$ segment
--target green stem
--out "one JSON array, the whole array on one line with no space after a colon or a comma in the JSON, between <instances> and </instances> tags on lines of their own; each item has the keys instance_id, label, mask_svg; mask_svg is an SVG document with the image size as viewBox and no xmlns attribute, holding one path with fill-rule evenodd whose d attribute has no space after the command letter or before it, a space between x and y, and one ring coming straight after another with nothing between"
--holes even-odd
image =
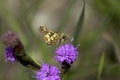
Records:
<instances>
[{"instance_id":1,"label":"green stem","mask_svg":"<svg viewBox=\"0 0 120 80\"><path fill-rule=\"evenodd\" d=\"M64 80L68 74L68 72L64 74L63 73L63 78L60 80Z\"/></svg>"}]
</instances>

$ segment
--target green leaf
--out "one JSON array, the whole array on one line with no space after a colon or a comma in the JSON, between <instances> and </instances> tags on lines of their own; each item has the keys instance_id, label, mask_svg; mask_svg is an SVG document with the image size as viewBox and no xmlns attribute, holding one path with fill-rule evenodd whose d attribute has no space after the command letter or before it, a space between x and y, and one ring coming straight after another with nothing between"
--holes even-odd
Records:
<instances>
[{"instance_id":1,"label":"green leaf","mask_svg":"<svg viewBox=\"0 0 120 80\"><path fill-rule=\"evenodd\" d=\"M103 52L100 60L99 68L98 69L98 73L97 80L101 80L101 75L103 70L105 59L105 52Z\"/></svg>"},{"instance_id":2,"label":"green leaf","mask_svg":"<svg viewBox=\"0 0 120 80\"><path fill-rule=\"evenodd\" d=\"M78 24L76 25L76 29L73 36L74 40L73 44L74 42L75 46L77 43L78 37L79 39L79 34L81 30L83 24L85 11L85 0L84 1L84 3L83 8L78 21Z\"/></svg>"}]
</instances>

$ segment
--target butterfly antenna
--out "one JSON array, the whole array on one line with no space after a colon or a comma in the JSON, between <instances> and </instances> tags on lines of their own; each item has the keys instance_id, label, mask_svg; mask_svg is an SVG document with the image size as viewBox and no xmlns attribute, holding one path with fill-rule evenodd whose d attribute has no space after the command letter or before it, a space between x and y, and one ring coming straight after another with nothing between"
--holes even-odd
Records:
<instances>
[{"instance_id":1,"label":"butterfly antenna","mask_svg":"<svg viewBox=\"0 0 120 80\"><path fill-rule=\"evenodd\" d=\"M80 45L80 42L76 47L77 49Z\"/></svg>"}]
</instances>

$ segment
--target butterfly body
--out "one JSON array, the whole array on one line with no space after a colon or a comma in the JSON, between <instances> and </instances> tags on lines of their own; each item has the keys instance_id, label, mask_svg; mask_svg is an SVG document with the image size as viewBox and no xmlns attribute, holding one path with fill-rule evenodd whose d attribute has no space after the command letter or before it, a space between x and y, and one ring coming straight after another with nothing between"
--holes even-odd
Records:
<instances>
[{"instance_id":1,"label":"butterfly body","mask_svg":"<svg viewBox=\"0 0 120 80\"><path fill-rule=\"evenodd\" d=\"M47 29L43 26L39 26L41 27L39 29L42 34L44 39L47 44L47 46L51 45L55 45L53 44L58 45L62 43L68 39L69 39L66 34L62 33L58 33L51 30Z\"/></svg>"}]
</instances>

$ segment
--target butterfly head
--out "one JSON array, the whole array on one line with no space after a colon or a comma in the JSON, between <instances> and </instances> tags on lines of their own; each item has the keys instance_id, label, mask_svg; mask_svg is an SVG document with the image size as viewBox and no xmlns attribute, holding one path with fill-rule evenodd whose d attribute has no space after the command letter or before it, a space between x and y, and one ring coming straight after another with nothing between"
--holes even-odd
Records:
<instances>
[{"instance_id":1,"label":"butterfly head","mask_svg":"<svg viewBox=\"0 0 120 80\"><path fill-rule=\"evenodd\" d=\"M68 36L66 34L62 33L61 36L62 41L60 42L66 42L64 41L69 40Z\"/></svg>"},{"instance_id":2,"label":"butterfly head","mask_svg":"<svg viewBox=\"0 0 120 80\"><path fill-rule=\"evenodd\" d=\"M44 26L40 26L39 31L44 35L48 33L48 31Z\"/></svg>"}]
</instances>

